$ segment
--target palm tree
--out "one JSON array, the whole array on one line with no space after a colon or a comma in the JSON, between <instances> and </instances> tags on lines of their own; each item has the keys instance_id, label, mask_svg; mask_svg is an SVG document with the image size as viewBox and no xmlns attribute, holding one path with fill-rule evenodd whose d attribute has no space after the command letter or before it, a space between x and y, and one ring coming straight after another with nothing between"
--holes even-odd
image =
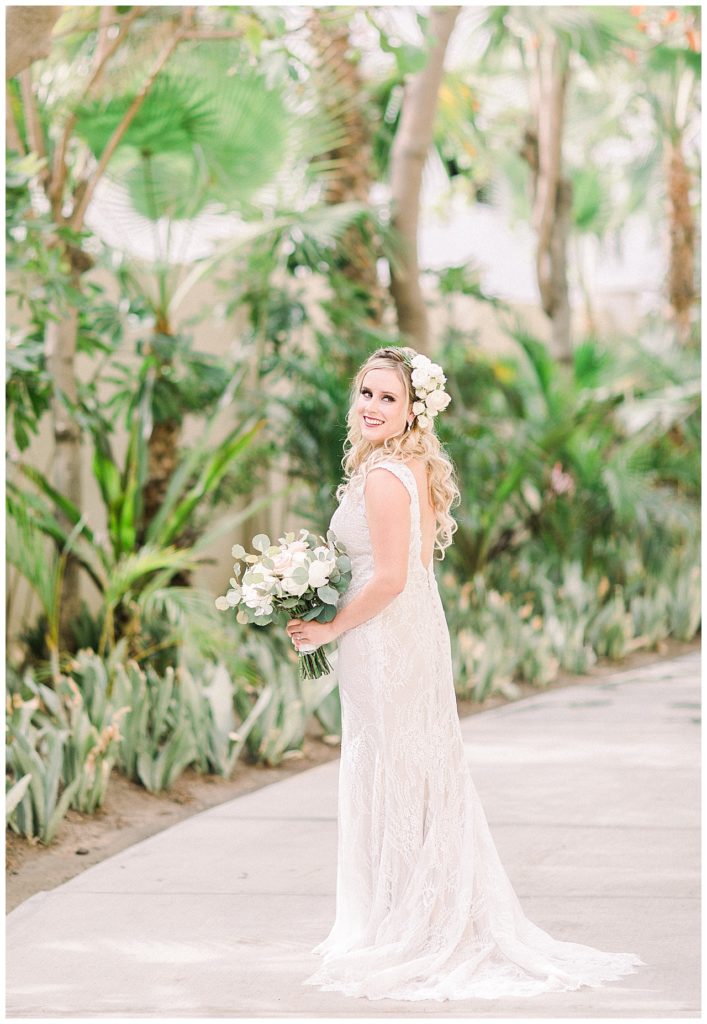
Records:
<instances>
[{"instance_id":1,"label":"palm tree","mask_svg":"<svg viewBox=\"0 0 707 1024\"><path fill-rule=\"evenodd\" d=\"M153 370L157 396L170 364L170 340L175 337L174 311L190 287L214 266L213 258L194 271L178 256L177 221L193 235L202 225L201 219L234 211L251 220L261 217L261 223L244 229L245 238L280 229L294 217L276 218L260 194L300 161L338 143L337 127L315 110L297 119L290 116L285 99L287 89L250 70L244 47L232 38L243 30L195 29L193 8L182 8L177 23L173 13L135 8L118 18L118 33L107 43L107 24L82 26L70 52L95 49L93 70L80 95L67 97L62 108L63 122L49 130L54 110L38 103L39 80L24 79L22 115L15 132L27 149L46 159L39 176L57 227L55 244L64 250L72 287L80 293L82 276L94 263L78 242L90 208L97 210L100 187L109 182L128 229L152 225L151 269L155 285L150 298L155 319ZM48 317L47 356L55 384L54 421L55 434L54 487L76 507L81 508L80 430L70 411L77 403L75 361L78 313L71 303ZM157 510L175 466L180 417L170 414L154 418L150 448L150 478L145 485L146 526ZM62 631L66 636L69 621L78 613L78 563L71 557L63 580ZM148 30L162 46L147 75L143 71ZM178 75L168 62L179 44L181 61ZM123 61L111 78L109 62L117 53ZM141 35L128 36L137 19L145 19ZM341 227L341 216L335 216L333 231ZM216 254L221 259L229 250L228 245ZM357 212L349 207L345 213L351 219Z\"/></svg>"},{"instance_id":2,"label":"palm tree","mask_svg":"<svg viewBox=\"0 0 707 1024\"><path fill-rule=\"evenodd\" d=\"M669 230L668 296L679 338L686 342L690 332L690 316L697 294L695 277L696 235L694 205L691 195L695 175L688 162L688 149L699 132L699 118L695 101L701 74L701 62L699 25L700 11L698 7L666 8L632 7L638 27L644 36L643 45L632 52L636 67L637 96L650 111L663 161L663 177L665 181Z\"/></svg>"},{"instance_id":3,"label":"palm tree","mask_svg":"<svg viewBox=\"0 0 707 1024\"><path fill-rule=\"evenodd\" d=\"M322 157L333 164L324 189L324 203L334 206L351 202L368 204L374 179L374 169L372 155L372 129L376 112L367 94L367 87L361 75L350 38L350 31L353 8L317 8L311 9L307 22L309 39L315 53L311 68L323 109L338 120L344 130L341 142ZM342 276L359 289L364 299L366 320L379 325L387 304L387 295L377 275L376 259L381 249L379 236L366 240L358 226L351 226L342 237L335 261ZM336 289L336 274L331 282Z\"/></svg>"},{"instance_id":4,"label":"palm tree","mask_svg":"<svg viewBox=\"0 0 707 1024\"><path fill-rule=\"evenodd\" d=\"M426 352L430 347L426 309L420 288L418 258L418 221L422 173L433 138L435 116L447 47L460 7L431 7L429 16L432 44L424 67L410 76L405 86L400 120L391 151L390 170L392 222L402 239L402 250L399 268L391 267L391 288L397 311L399 329L419 351Z\"/></svg>"},{"instance_id":5,"label":"palm tree","mask_svg":"<svg viewBox=\"0 0 707 1024\"><path fill-rule=\"evenodd\" d=\"M592 65L606 61L634 31L628 12L620 8L582 7L515 7L499 6L491 9L482 28L488 36L483 58L491 63L511 47L519 56L529 95L529 115L518 144L530 172L531 221L536 233L536 273L542 308L550 320L552 343L559 359L568 363L572 356L571 315L567 275L567 249L572 209L572 184L564 165L563 145L568 99L574 67L582 63Z\"/></svg>"},{"instance_id":6,"label":"palm tree","mask_svg":"<svg viewBox=\"0 0 707 1024\"><path fill-rule=\"evenodd\" d=\"M175 355L179 346L178 329L174 319L173 299L188 265L184 256L189 241L200 237L219 213L244 209L259 188L269 183L282 167L287 139L287 111L280 90L269 87L262 76L249 70L238 45L225 42L191 44L181 52L179 72L166 70L145 99L107 166L104 182L105 200L96 204L92 224L98 230L107 213L128 238L146 237L147 259L133 261L127 276L154 313L154 333L143 354L154 358L153 420L149 443L149 469L143 497L143 533L159 509L177 462L183 414L189 409L167 400ZM98 157L134 100L132 90L103 101L95 101L77 108L76 133Z\"/></svg>"},{"instance_id":7,"label":"palm tree","mask_svg":"<svg viewBox=\"0 0 707 1024\"><path fill-rule=\"evenodd\" d=\"M46 67L51 72L53 58L64 63L64 46L73 59L75 68L89 64L88 80L80 74L68 76L73 90L77 81L82 83L79 101L93 94L109 61L122 49L136 21L141 20L141 31L163 45L135 94L134 100L97 160L88 160L74 133L76 96L54 98L54 106L42 101L48 91L33 66L26 66L10 85L8 142L13 149L34 154L40 160L37 182L49 206L56 231L48 243L59 251L70 290L80 293L83 274L92 266L92 259L80 245L86 212L99 182L115 150L173 52L193 28L193 9L184 7L178 19L172 11L165 17L152 9L134 7L116 19L117 32L110 37L111 26L102 18L99 25L67 9L55 25L58 35L68 28L68 40L51 54ZM71 302L56 302L48 314L45 343L47 367L54 384L52 406L54 441L53 482L58 492L77 507L81 507L80 429L70 410L76 407L77 393L75 366L78 324L78 306ZM70 622L79 612L79 563L70 555L62 579L61 636L67 636ZM70 529L69 519L60 512L64 527Z\"/></svg>"}]
</instances>

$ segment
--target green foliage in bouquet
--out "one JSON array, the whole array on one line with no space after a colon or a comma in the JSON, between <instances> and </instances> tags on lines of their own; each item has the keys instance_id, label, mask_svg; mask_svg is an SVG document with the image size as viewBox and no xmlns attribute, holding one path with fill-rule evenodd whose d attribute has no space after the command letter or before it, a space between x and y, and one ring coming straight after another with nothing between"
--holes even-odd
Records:
<instances>
[{"instance_id":1,"label":"green foliage in bouquet","mask_svg":"<svg viewBox=\"0 0 707 1024\"><path fill-rule=\"evenodd\" d=\"M232 554L236 561L229 591L215 600L216 607L224 611L238 606L237 620L243 624L252 623L262 626L275 622L283 625L291 618L301 618L307 621L332 622L340 596L349 586L351 579L351 562L344 548L330 529L324 538L302 529L298 540L293 532L287 533L274 545L266 534L257 534L251 543L259 554L247 553L241 545L233 545ZM332 671L323 650L301 653L299 664L303 678L317 678ZM238 584L243 566L247 566Z\"/></svg>"}]
</instances>

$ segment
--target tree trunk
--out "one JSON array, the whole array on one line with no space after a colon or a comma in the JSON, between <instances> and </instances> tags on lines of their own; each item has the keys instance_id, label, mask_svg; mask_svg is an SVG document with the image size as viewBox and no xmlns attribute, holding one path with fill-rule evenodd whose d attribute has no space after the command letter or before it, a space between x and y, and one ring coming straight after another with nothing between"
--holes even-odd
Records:
<instances>
[{"instance_id":1,"label":"tree trunk","mask_svg":"<svg viewBox=\"0 0 707 1024\"><path fill-rule=\"evenodd\" d=\"M143 537L146 529L161 507L170 481L178 462L178 447L181 430L181 423L173 418L163 421L154 423L148 443L148 477L143 488L143 514L140 532Z\"/></svg>"},{"instance_id":2,"label":"tree trunk","mask_svg":"<svg viewBox=\"0 0 707 1024\"><path fill-rule=\"evenodd\" d=\"M169 484L179 460L179 447L182 425L181 418L168 417L162 420L154 420L148 443L148 457L147 476L142 491L142 515L137 534L138 544L144 543L145 533L150 523L162 506ZM156 319L155 330L157 336L170 338L173 332L166 314L162 311L158 311ZM174 366L170 357L161 360L158 366L154 389L159 389L161 378L169 374Z\"/></svg>"},{"instance_id":3,"label":"tree trunk","mask_svg":"<svg viewBox=\"0 0 707 1024\"><path fill-rule=\"evenodd\" d=\"M574 256L578 280L582 293L584 304L584 329L586 334L596 337L598 336L598 326L592 298L591 290L586 280L584 272L584 246L582 237L578 233L575 237Z\"/></svg>"},{"instance_id":4,"label":"tree trunk","mask_svg":"<svg viewBox=\"0 0 707 1024\"><path fill-rule=\"evenodd\" d=\"M571 339L571 313L567 275L567 249L571 223L572 193L572 182L568 179L562 177L558 183L556 213L553 223L550 241L551 265L551 286L553 298L552 335L553 352L561 362L571 363L573 353Z\"/></svg>"},{"instance_id":5,"label":"tree trunk","mask_svg":"<svg viewBox=\"0 0 707 1024\"><path fill-rule=\"evenodd\" d=\"M347 136L341 144L324 155L323 159L341 162L327 177L324 200L329 205L351 202L368 203L373 180L371 127L375 112L364 100L365 86L353 57L353 48L349 38L349 14L347 9L313 8L308 21L310 41L317 53L313 71L318 83L324 109L343 122ZM360 287L366 300L366 318L373 325L379 325L386 305L387 293L378 278L376 260L381 250L379 238L366 239L358 225L352 225L344 233L338 245L337 260L338 268L345 278Z\"/></svg>"},{"instance_id":6,"label":"tree trunk","mask_svg":"<svg viewBox=\"0 0 707 1024\"><path fill-rule=\"evenodd\" d=\"M690 186L690 176L682 150L681 139L678 135L676 142L667 142L666 155L668 190L670 249L668 283L669 299L673 312L680 340L684 342L689 338L690 312L696 296L695 281L695 219L689 196Z\"/></svg>"},{"instance_id":7,"label":"tree trunk","mask_svg":"<svg viewBox=\"0 0 707 1024\"><path fill-rule=\"evenodd\" d=\"M38 59L45 57L50 53L52 29L63 11L63 6L9 6L6 10L6 79L11 79Z\"/></svg>"},{"instance_id":8,"label":"tree trunk","mask_svg":"<svg viewBox=\"0 0 707 1024\"><path fill-rule=\"evenodd\" d=\"M569 69L567 55L562 55L556 37L540 39L536 54L535 72L531 81L531 108L535 122L535 130L526 131L522 153L530 165L533 177L532 224L537 234L536 251L536 271L542 308L551 321L551 333L555 355L562 361L570 361L572 357L569 296L567 277L567 240L569 235L571 215L571 181L562 177L562 143Z\"/></svg>"},{"instance_id":9,"label":"tree trunk","mask_svg":"<svg viewBox=\"0 0 707 1024\"><path fill-rule=\"evenodd\" d=\"M447 45L459 11L460 7L432 7L430 11L430 23L434 40L425 68L409 78L405 88L400 121L391 152L391 198L393 211L392 222L401 237L402 249L399 268L391 271L391 289L397 311L399 330L419 352L428 353L431 347L428 328L427 311L420 287L418 257L418 223L422 173L432 141L439 89L442 79Z\"/></svg>"},{"instance_id":10,"label":"tree trunk","mask_svg":"<svg viewBox=\"0 0 707 1024\"><path fill-rule=\"evenodd\" d=\"M54 446L52 483L56 490L71 501L78 509L82 509L81 454L80 429L71 412L62 400L62 394L72 404L76 402L77 388L74 366L77 339L78 311L74 305L57 312L58 319L48 321L45 337L45 350L47 369L54 386L52 399ZM80 591L79 564L71 554L67 560L62 585L59 628L60 646L64 648L70 645L69 621L80 611ZM70 531L73 525L57 505L55 513L65 530ZM70 275L73 289L80 290L80 272L74 267Z\"/></svg>"}]
</instances>

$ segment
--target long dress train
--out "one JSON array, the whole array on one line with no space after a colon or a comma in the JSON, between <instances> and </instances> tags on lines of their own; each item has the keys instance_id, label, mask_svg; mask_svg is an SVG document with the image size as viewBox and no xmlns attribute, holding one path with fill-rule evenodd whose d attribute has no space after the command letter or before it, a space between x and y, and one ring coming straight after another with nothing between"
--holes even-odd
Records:
<instances>
[{"instance_id":1,"label":"long dress train","mask_svg":"<svg viewBox=\"0 0 707 1024\"><path fill-rule=\"evenodd\" d=\"M342 745L339 769L336 915L330 934L311 951L323 957L322 965L301 984L369 999L436 1000L512 997L595 986L633 972L644 963L636 954L603 952L582 944L554 939L526 918L500 860L466 759L455 697L449 634L432 564L422 564L419 498L414 473L403 463L392 458L374 467L391 471L404 485L411 499L411 532L406 588L381 613L339 637L337 670L342 706ZM352 558L352 582L341 602L342 607L354 598L374 571L364 500L365 469L354 476L329 524Z\"/></svg>"}]
</instances>

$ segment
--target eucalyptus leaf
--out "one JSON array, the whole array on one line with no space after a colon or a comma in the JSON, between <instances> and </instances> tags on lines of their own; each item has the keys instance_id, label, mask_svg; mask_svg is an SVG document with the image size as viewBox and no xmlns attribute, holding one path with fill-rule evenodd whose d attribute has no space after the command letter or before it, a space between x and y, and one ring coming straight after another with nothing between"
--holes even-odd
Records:
<instances>
[{"instance_id":1,"label":"eucalyptus leaf","mask_svg":"<svg viewBox=\"0 0 707 1024\"><path fill-rule=\"evenodd\" d=\"M336 591L330 585L324 585L324 586L317 588L317 594L321 601L327 604L336 606L338 602L339 597Z\"/></svg>"}]
</instances>

